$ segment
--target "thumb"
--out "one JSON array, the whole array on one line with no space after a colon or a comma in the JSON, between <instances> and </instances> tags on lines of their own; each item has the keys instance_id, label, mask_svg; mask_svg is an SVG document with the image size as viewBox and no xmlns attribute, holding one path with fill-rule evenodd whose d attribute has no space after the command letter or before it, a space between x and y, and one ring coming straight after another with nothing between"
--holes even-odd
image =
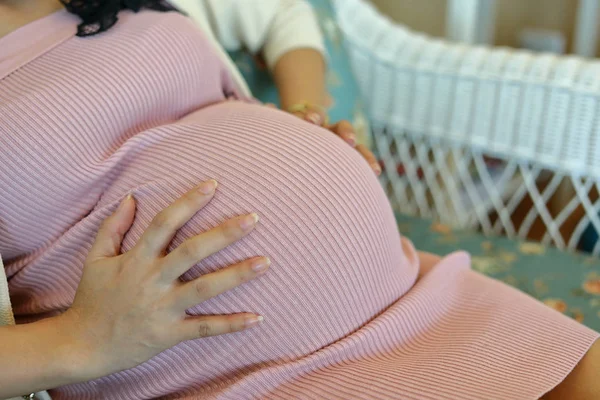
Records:
<instances>
[{"instance_id":1,"label":"thumb","mask_svg":"<svg viewBox=\"0 0 600 400\"><path fill-rule=\"evenodd\" d=\"M93 245L88 256L89 259L95 259L109 257L113 257L119 255L122 241L126 233L133 223L135 214L135 201L131 195L128 195L121 203L115 212L104 221L100 227Z\"/></svg>"}]
</instances>

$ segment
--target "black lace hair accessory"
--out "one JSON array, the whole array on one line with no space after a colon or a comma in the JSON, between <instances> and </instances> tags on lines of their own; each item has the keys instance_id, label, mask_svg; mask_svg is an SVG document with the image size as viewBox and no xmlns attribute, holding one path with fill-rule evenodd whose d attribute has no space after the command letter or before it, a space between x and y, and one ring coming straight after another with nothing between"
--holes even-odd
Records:
<instances>
[{"instance_id":1,"label":"black lace hair accessory","mask_svg":"<svg viewBox=\"0 0 600 400\"><path fill-rule=\"evenodd\" d=\"M118 19L117 15L121 10L128 9L137 12L142 8L146 8L158 11L175 11L177 10L166 1L158 0L61 0L67 10L72 13L77 15L82 19L82 23L78 27L78 31L77 36L88 36L103 32L110 28L116 23Z\"/></svg>"}]
</instances>

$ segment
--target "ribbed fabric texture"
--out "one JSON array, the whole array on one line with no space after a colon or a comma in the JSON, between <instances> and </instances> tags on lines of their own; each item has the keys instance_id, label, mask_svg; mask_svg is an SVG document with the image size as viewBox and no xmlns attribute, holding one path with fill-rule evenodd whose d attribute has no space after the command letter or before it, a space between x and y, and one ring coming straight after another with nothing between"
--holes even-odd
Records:
<instances>
[{"instance_id":1,"label":"ribbed fabric texture","mask_svg":"<svg viewBox=\"0 0 600 400\"><path fill-rule=\"evenodd\" d=\"M55 399L221 398L225 399L272 398L535 399L561 381L585 353L598 334L506 286L469 271L469 256L459 252L420 271L420 258L407 240L401 239L384 192L362 157L336 136L282 112L239 101L226 101L224 93L234 91L229 75L200 33L179 14L124 14L115 29L93 38L71 38L76 21L61 12L0 40L0 49L7 41L40 39L45 33L38 28L50 24L69 33L27 62L6 73L0 83L0 189L0 251L5 258L14 309L19 321L32 320L63 311L72 303L84 260L98 226L128 192L138 199L137 218L124 243L124 251L132 247L157 212L198 182L212 177L221 183L214 201L177 234L173 246L229 217L253 211L261 216L260 225L250 236L194 267L183 279L190 279L254 255L269 255L274 263L267 275L190 310L192 314L215 314L250 311L263 314L267 322L247 332L182 343L136 368L93 381L52 390Z\"/></svg>"}]
</instances>

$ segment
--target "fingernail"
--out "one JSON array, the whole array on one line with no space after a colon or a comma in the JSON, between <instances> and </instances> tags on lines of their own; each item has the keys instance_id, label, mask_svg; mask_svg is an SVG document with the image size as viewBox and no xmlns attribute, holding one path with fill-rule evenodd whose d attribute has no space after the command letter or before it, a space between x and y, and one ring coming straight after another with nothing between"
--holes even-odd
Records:
<instances>
[{"instance_id":1,"label":"fingernail","mask_svg":"<svg viewBox=\"0 0 600 400\"><path fill-rule=\"evenodd\" d=\"M268 258L260 258L260 259L253 261L251 265L252 270L257 273L261 273L266 271L269 267L271 263L270 259Z\"/></svg>"},{"instance_id":2,"label":"fingernail","mask_svg":"<svg viewBox=\"0 0 600 400\"><path fill-rule=\"evenodd\" d=\"M259 219L258 215L256 213L252 213L252 214L246 216L242 218L240 222L240 226L244 231L248 231L249 230L255 226Z\"/></svg>"},{"instance_id":3,"label":"fingernail","mask_svg":"<svg viewBox=\"0 0 600 400\"><path fill-rule=\"evenodd\" d=\"M354 147L356 144L356 138L354 134L350 134L347 138L347 142L352 146Z\"/></svg>"},{"instance_id":4,"label":"fingernail","mask_svg":"<svg viewBox=\"0 0 600 400\"><path fill-rule=\"evenodd\" d=\"M128 194L125 198L120 204L118 208L118 211L122 210L128 202L129 201L133 198L132 194Z\"/></svg>"},{"instance_id":5,"label":"fingernail","mask_svg":"<svg viewBox=\"0 0 600 400\"><path fill-rule=\"evenodd\" d=\"M245 323L245 328L250 328L255 326L265 321L263 316L253 316L251 317L246 318Z\"/></svg>"},{"instance_id":6,"label":"fingernail","mask_svg":"<svg viewBox=\"0 0 600 400\"><path fill-rule=\"evenodd\" d=\"M376 163L371 164L371 166L378 177L380 175L382 171L380 165Z\"/></svg>"},{"instance_id":7,"label":"fingernail","mask_svg":"<svg viewBox=\"0 0 600 400\"><path fill-rule=\"evenodd\" d=\"M218 184L217 184L216 180L212 179L211 180L204 182L198 186L198 192L199 190L202 194L207 195L212 194L216 189Z\"/></svg>"},{"instance_id":8,"label":"fingernail","mask_svg":"<svg viewBox=\"0 0 600 400\"><path fill-rule=\"evenodd\" d=\"M316 125L317 125L321 126L323 122L322 123L322 118L320 114L314 112L310 112L306 114L305 118L310 122Z\"/></svg>"}]
</instances>

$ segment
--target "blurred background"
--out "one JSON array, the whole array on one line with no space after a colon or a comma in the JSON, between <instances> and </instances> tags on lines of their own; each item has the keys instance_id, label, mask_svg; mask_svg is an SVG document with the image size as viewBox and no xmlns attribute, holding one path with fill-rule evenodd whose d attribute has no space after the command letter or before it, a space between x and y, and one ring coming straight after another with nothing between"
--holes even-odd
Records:
<instances>
[{"instance_id":1,"label":"blurred background","mask_svg":"<svg viewBox=\"0 0 600 400\"><path fill-rule=\"evenodd\" d=\"M397 214L399 228L421 250L445 255L459 248L470 252L473 269L516 287L592 328L600 330L600 91L599 0L333 0L338 17L328 17L323 4L329 0L309 0L317 7L333 55L343 54L336 44L343 37L348 56L333 57L332 71L341 71L349 59L359 91L359 105L365 113L372 146L385 169L380 180ZM337 98L353 98L347 86L351 79L331 79ZM515 51L511 48L524 48L533 51Z\"/></svg>"},{"instance_id":2,"label":"blurred background","mask_svg":"<svg viewBox=\"0 0 600 400\"><path fill-rule=\"evenodd\" d=\"M484 27L490 28L490 32L479 32L475 41L494 45L517 47L525 47L535 50L543 50L558 53L576 53L587 56L598 56L600 52L600 45L597 40L596 26L598 21L598 1L593 0L452 0L371 0L378 9L393 19L414 29L434 36L445 37L448 31L452 29L447 21L453 12L453 7L461 14L458 18L469 18L469 12L480 14L476 17ZM581 40L585 42L580 45L582 51L578 52L576 42L578 34L580 28Z\"/></svg>"}]
</instances>

